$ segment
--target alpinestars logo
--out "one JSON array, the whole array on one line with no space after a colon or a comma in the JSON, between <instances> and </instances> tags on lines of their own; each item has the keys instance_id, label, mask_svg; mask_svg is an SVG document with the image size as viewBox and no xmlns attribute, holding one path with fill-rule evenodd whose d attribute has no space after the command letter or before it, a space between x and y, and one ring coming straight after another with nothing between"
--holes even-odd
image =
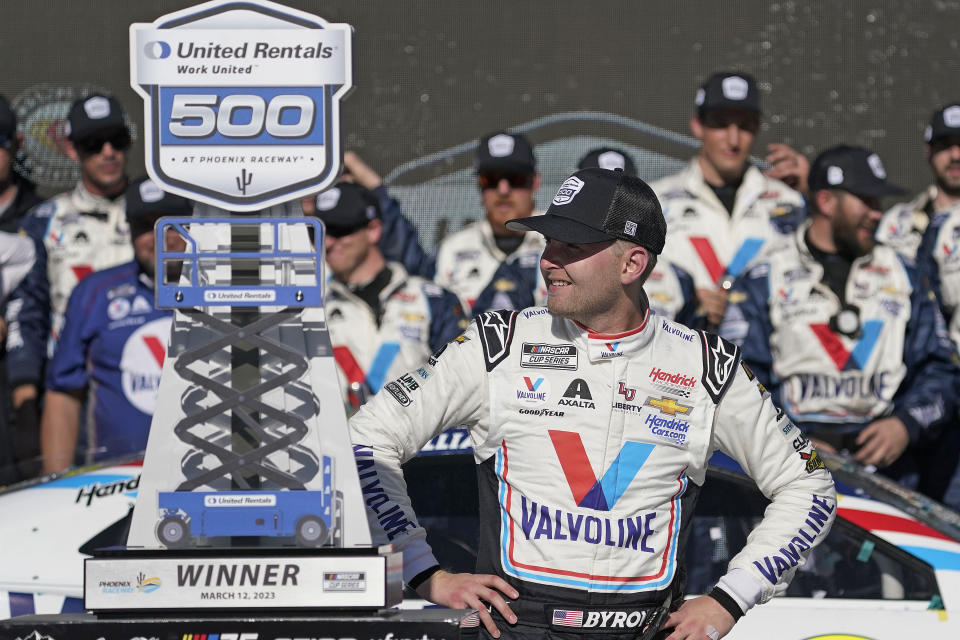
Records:
<instances>
[{"instance_id":1,"label":"alpinestars logo","mask_svg":"<svg viewBox=\"0 0 960 640\"><path fill-rule=\"evenodd\" d=\"M853 341L831 331L827 324L810 324L811 329L839 371L860 370L866 365L877 343L883 328L884 321L876 319L871 319L863 323L861 337L853 345L852 349L848 350L844 343Z\"/></svg>"},{"instance_id":2,"label":"alpinestars logo","mask_svg":"<svg viewBox=\"0 0 960 640\"><path fill-rule=\"evenodd\" d=\"M609 511L623 495L656 445L631 441L625 441L617 456L598 480L585 450L579 433L556 430L549 430L550 436L562 469L577 506L600 511Z\"/></svg>"}]
</instances>

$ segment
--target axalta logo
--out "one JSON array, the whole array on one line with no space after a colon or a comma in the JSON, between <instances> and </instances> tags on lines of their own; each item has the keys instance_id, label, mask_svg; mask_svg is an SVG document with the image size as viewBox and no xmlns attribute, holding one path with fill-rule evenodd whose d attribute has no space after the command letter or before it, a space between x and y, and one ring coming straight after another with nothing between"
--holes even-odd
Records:
<instances>
[{"instance_id":1,"label":"axalta logo","mask_svg":"<svg viewBox=\"0 0 960 640\"><path fill-rule=\"evenodd\" d=\"M682 387L693 388L696 384L696 377L677 373L673 373L665 371L658 367L653 367L649 374L649 378L655 382L672 384Z\"/></svg>"}]
</instances>

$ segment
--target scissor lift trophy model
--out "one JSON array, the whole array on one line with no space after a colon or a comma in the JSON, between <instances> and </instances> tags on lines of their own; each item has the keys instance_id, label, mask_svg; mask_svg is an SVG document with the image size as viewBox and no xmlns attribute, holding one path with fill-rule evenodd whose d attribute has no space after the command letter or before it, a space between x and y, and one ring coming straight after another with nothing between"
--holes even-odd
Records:
<instances>
[{"instance_id":1,"label":"scissor lift trophy model","mask_svg":"<svg viewBox=\"0 0 960 640\"><path fill-rule=\"evenodd\" d=\"M332 185L340 172L339 102L352 88L351 27L266 1L238 2L217 0L158 18L154 23L130 25L131 85L144 99L147 171L164 189L198 201L193 218L163 218L157 223L157 306L176 311L126 548L104 550L85 562L84 603L100 626L77 624L67 632L70 638L103 637L109 620L124 625L125 635L160 636L157 623L185 638L360 637L357 625L368 625L369 637L457 637L456 613L378 611L401 600L401 555L388 547L372 547L323 308L323 228L317 220L304 218L297 200ZM185 251L169 251L164 238L171 229L187 240ZM248 624L231 631L220 623L242 619ZM34 629L36 637L57 637Z\"/></svg>"}]
</instances>

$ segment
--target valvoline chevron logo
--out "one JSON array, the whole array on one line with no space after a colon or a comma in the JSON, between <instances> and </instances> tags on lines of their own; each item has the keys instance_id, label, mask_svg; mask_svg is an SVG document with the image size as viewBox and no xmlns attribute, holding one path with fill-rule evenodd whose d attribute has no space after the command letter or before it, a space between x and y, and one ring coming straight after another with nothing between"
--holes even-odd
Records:
<instances>
[{"instance_id":1,"label":"valvoline chevron logo","mask_svg":"<svg viewBox=\"0 0 960 640\"><path fill-rule=\"evenodd\" d=\"M817 337L839 371L862 369L869 359L881 333L884 321L872 318L864 323L860 337L849 351L844 344L844 338L831 330L827 324L810 324L811 329Z\"/></svg>"},{"instance_id":2,"label":"valvoline chevron logo","mask_svg":"<svg viewBox=\"0 0 960 640\"><path fill-rule=\"evenodd\" d=\"M545 403L550 392L550 382L544 378L540 377L535 378L527 376L522 376L522 383L517 386L516 393L516 399L528 404L540 404Z\"/></svg>"},{"instance_id":3,"label":"valvoline chevron logo","mask_svg":"<svg viewBox=\"0 0 960 640\"><path fill-rule=\"evenodd\" d=\"M627 489L655 446L656 445L626 440L617 456L598 481L578 433L556 430L548 430L562 468L576 504L580 507L601 511L609 511L617 502Z\"/></svg>"}]
</instances>

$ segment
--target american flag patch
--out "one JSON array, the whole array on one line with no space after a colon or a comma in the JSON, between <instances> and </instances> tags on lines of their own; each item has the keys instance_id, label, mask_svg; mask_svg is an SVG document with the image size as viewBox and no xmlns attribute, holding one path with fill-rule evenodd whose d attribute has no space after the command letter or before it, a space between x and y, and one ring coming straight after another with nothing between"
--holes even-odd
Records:
<instances>
[{"instance_id":1,"label":"american flag patch","mask_svg":"<svg viewBox=\"0 0 960 640\"><path fill-rule=\"evenodd\" d=\"M469 628L478 627L480 623L479 614L475 612L467 615L461 620L460 625L461 628Z\"/></svg>"},{"instance_id":2,"label":"american flag patch","mask_svg":"<svg viewBox=\"0 0 960 640\"><path fill-rule=\"evenodd\" d=\"M559 609L553 609L552 624L559 626L582 627L583 619L583 611Z\"/></svg>"}]
</instances>

